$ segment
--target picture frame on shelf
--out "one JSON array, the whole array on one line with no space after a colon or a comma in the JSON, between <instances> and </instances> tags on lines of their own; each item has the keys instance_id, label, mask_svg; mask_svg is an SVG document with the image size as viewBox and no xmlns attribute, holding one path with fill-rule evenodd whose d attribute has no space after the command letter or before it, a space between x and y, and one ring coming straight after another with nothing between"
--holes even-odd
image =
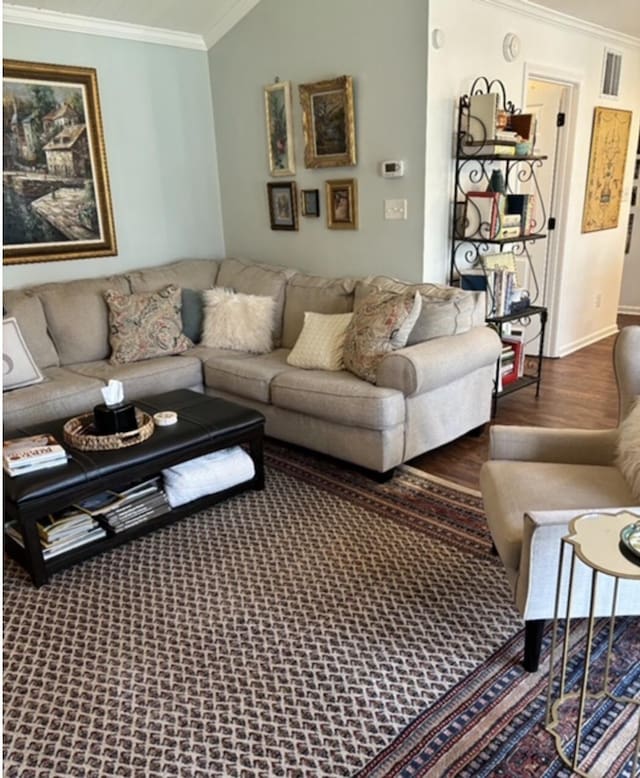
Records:
<instances>
[{"instance_id":1,"label":"picture frame on shelf","mask_svg":"<svg viewBox=\"0 0 640 778\"><path fill-rule=\"evenodd\" d=\"M312 217L320 217L319 194L319 189L303 189L301 192L301 211L303 216Z\"/></svg>"},{"instance_id":2,"label":"picture frame on shelf","mask_svg":"<svg viewBox=\"0 0 640 778\"><path fill-rule=\"evenodd\" d=\"M272 177L295 175L295 159L292 114L291 85L289 81L278 82L264 87L265 114L269 171Z\"/></svg>"},{"instance_id":3,"label":"picture frame on shelf","mask_svg":"<svg viewBox=\"0 0 640 778\"><path fill-rule=\"evenodd\" d=\"M628 110L607 108L596 106L594 112L588 172L583 213L582 233L614 228L618 226L625 166L628 147L632 112Z\"/></svg>"},{"instance_id":4,"label":"picture frame on shelf","mask_svg":"<svg viewBox=\"0 0 640 778\"><path fill-rule=\"evenodd\" d=\"M357 179L341 179L339 180L330 180L325 182L327 218L327 228L332 229L358 229Z\"/></svg>"},{"instance_id":5,"label":"picture frame on shelf","mask_svg":"<svg viewBox=\"0 0 640 778\"><path fill-rule=\"evenodd\" d=\"M292 181L290 182L267 182L268 202L269 206L270 224L272 230L287 230L294 231L298 230L297 203L297 192L296 183Z\"/></svg>"},{"instance_id":6,"label":"picture frame on shelf","mask_svg":"<svg viewBox=\"0 0 640 778\"><path fill-rule=\"evenodd\" d=\"M306 168L320 168L356 165L356 147L353 80L351 76L345 75L337 78L299 85L299 94L303 117L303 132L305 144L304 158Z\"/></svg>"},{"instance_id":7,"label":"picture frame on shelf","mask_svg":"<svg viewBox=\"0 0 640 778\"><path fill-rule=\"evenodd\" d=\"M112 256L117 255L117 247L96 70L92 68L48 64L5 59L3 63L3 103L10 113L10 121L6 126L3 161L4 196L3 219L3 264L8 265Z\"/></svg>"}]
</instances>

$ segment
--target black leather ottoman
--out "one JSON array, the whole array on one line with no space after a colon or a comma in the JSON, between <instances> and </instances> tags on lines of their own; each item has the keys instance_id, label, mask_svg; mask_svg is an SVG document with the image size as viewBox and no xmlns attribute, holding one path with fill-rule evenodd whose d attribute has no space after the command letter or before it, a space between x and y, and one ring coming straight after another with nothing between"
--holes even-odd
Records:
<instances>
[{"instance_id":1,"label":"black leather ottoman","mask_svg":"<svg viewBox=\"0 0 640 778\"><path fill-rule=\"evenodd\" d=\"M51 574L96 554L173 522L202 508L248 489L262 489L264 485L263 447L264 417L258 412L227 401L188 390L177 390L133 402L135 406L151 415L159 411L170 410L178 412L178 422L172 426L156 427L150 438L138 444L117 450L90 452L77 450L64 443L63 427L67 419L6 431L5 439L50 432L64 445L69 455L69 462L65 465L15 477L4 474L4 502L5 522L16 521L22 532L24 549L5 533L5 549L29 571L36 586L44 584ZM119 491L132 484L158 474L163 469L204 454L242 444L246 445L254 462L255 474L251 480L188 503L120 533L108 536L44 561L36 522L50 513L61 510L89 496L109 489Z\"/></svg>"}]
</instances>

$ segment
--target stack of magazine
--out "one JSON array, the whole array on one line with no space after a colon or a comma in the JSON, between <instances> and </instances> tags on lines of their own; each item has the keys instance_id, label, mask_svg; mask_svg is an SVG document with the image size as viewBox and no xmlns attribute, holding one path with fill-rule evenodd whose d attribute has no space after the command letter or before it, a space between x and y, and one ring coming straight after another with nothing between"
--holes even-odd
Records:
<instances>
[{"instance_id":1,"label":"stack of magazine","mask_svg":"<svg viewBox=\"0 0 640 778\"><path fill-rule=\"evenodd\" d=\"M48 433L12 439L3 441L3 469L12 477L67 463L68 457L67 452L57 441L54 436Z\"/></svg>"},{"instance_id":2,"label":"stack of magazine","mask_svg":"<svg viewBox=\"0 0 640 778\"><path fill-rule=\"evenodd\" d=\"M36 525L42 548L42 555L45 560L92 542L107 535L106 529L95 519L82 511L71 509L58 514L50 514L45 518L38 521ZM23 537L16 523L11 523L6 528L7 534L21 546L25 547Z\"/></svg>"},{"instance_id":3,"label":"stack of magazine","mask_svg":"<svg viewBox=\"0 0 640 778\"><path fill-rule=\"evenodd\" d=\"M118 533L168 512L170 508L165 494L162 488L161 478L158 476L133 486L123 492L107 491L96 494L79 503L75 507L107 525L112 532Z\"/></svg>"}]
</instances>

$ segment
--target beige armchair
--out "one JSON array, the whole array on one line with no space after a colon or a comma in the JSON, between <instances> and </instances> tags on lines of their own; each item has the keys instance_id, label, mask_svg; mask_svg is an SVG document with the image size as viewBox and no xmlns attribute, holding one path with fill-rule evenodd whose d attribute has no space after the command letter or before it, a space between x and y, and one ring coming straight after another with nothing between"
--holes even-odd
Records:
<instances>
[{"instance_id":1,"label":"beige armchair","mask_svg":"<svg viewBox=\"0 0 640 778\"><path fill-rule=\"evenodd\" d=\"M589 512L616 513L626 509L640 516L640 506L615 462L618 429L601 430L559 429L494 425L491 430L489 460L482 465L480 483L487 520L496 550L506 570L517 607L525 623L524 667L529 671L537 670L545 621L554 616L557 573L561 538L567 534L569 521L576 516ZM619 422L625 417L635 397L640 395L640 326L628 326L619 331L614 348L614 367L619 397ZM640 614L640 592L629 583L620 587L617 614ZM572 615L587 616L587 588L586 584L578 590L583 593L572 604ZM601 615L611 609L611 592L601 586L596 612Z\"/></svg>"}]
</instances>

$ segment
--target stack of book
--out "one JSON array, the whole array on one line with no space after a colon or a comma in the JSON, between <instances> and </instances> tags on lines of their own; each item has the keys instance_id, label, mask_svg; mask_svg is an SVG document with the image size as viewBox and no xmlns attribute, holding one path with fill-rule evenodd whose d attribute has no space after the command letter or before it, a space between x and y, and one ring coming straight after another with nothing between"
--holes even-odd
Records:
<instances>
[{"instance_id":1,"label":"stack of book","mask_svg":"<svg viewBox=\"0 0 640 778\"><path fill-rule=\"evenodd\" d=\"M107 535L106 529L95 519L83 512L73 509L59 514L51 514L44 519L38 521L36 525L42 549L42 555L45 560L92 542ZM23 536L16 523L12 523L6 526L7 535L24 548Z\"/></svg>"},{"instance_id":2,"label":"stack of book","mask_svg":"<svg viewBox=\"0 0 640 778\"><path fill-rule=\"evenodd\" d=\"M67 452L57 441L54 436L48 433L12 439L3 442L3 469L12 477L67 463L68 457Z\"/></svg>"},{"instance_id":3,"label":"stack of book","mask_svg":"<svg viewBox=\"0 0 640 778\"><path fill-rule=\"evenodd\" d=\"M112 532L118 533L168 512L170 508L159 476L133 486L123 492L107 491L94 495L76 505L78 509L106 524Z\"/></svg>"}]
</instances>

